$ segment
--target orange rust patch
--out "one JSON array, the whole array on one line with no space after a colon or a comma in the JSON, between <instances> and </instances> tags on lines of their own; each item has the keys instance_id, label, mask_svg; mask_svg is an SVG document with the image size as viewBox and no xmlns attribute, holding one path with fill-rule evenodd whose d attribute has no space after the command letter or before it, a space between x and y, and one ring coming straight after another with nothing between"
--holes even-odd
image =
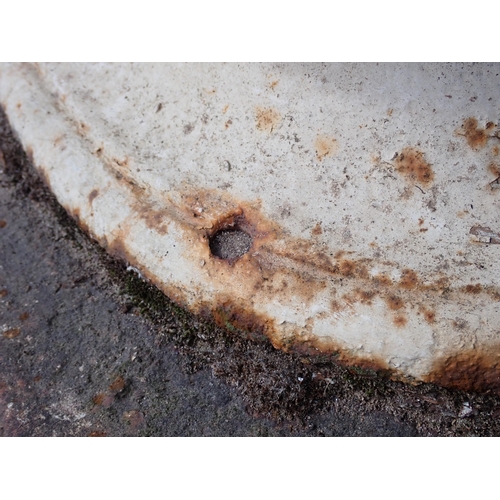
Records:
<instances>
[{"instance_id":1,"label":"orange rust patch","mask_svg":"<svg viewBox=\"0 0 500 500\"><path fill-rule=\"evenodd\" d=\"M338 312L342 310L343 308L339 302L335 300L331 300L330 303L330 310L333 312Z\"/></svg>"},{"instance_id":2,"label":"orange rust patch","mask_svg":"<svg viewBox=\"0 0 500 500\"><path fill-rule=\"evenodd\" d=\"M406 316L404 315L398 315L393 318L393 323L396 327L401 328L405 326L407 324L408 320Z\"/></svg>"},{"instance_id":3,"label":"orange rust patch","mask_svg":"<svg viewBox=\"0 0 500 500\"><path fill-rule=\"evenodd\" d=\"M316 155L318 160L322 161L324 157L333 156L337 152L338 148L338 142L335 138L328 136L324 135L320 135L316 138L315 145Z\"/></svg>"},{"instance_id":4,"label":"orange rust patch","mask_svg":"<svg viewBox=\"0 0 500 500\"><path fill-rule=\"evenodd\" d=\"M409 290L417 287L419 281L417 275L413 270L409 269L405 269L402 273L402 276L399 283L402 288L407 289Z\"/></svg>"},{"instance_id":5,"label":"orange rust patch","mask_svg":"<svg viewBox=\"0 0 500 500\"><path fill-rule=\"evenodd\" d=\"M500 151L498 146L494 146L492 149L492 154L496 156L498 156L498 155Z\"/></svg>"},{"instance_id":6,"label":"orange rust patch","mask_svg":"<svg viewBox=\"0 0 500 500\"><path fill-rule=\"evenodd\" d=\"M103 431L93 431L88 434L88 437L107 437L107 434Z\"/></svg>"},{"instance_id":7,"label":"orange rust patch","mask_svg":"<svg viewBox=\"0 0 500 500\"><path fill-rule=\"evenodd\" d=\"M170 222L170 215L168 211L164 210L155 210L151 205L148 204L144 205L136 206L136 212L144 221L147 227L157 232L158 234L163 235L168 234L168 229Z\"/></svg>"},{"instance_id":8,"label":"orange rust patch","mask_svg":"<svg viewBox=\"0 0 500 500\"><path fill-rule=\"evenodd\" d=\"M483 392L490 391L500 395L500 358L498 354L491 354L500 352L498 346L494 347L492 346L489 353L473 350L463 351L450 356L440 358L436 361L430 374L426 377L424 381L438 384L447 387L468 391Z\"/></svg>"},{"instance_id":9,"label":"orange rust patch","mask_svg":"<svg viewBox=\"0 0 500 500\"><path fill-rule=\"evenodd\" d=\"M316 236L322 234L323 232L322 228L320 223L317 223L315 227L311 230L312 234Z\"/></svg>"},{"instance_id":10,"label":"orange rust patch","mask_svg":"<svg viewBox=\"0 0 500 500\"><path fill-rule=\"evenodd\" d=\"M8 291L6 289L2 289L1 291L0 289L0 298L2 298L8 295Z\"/></svg>"},{"instance_id":11,"label":"orange rust patch","mask_svg":"<svg viewBox=\"0 0 500 500\"><path fill-rule=\"evenodd\" d=\"M97 189L93 189L89 195L88 198L89 203L92 204L93 200L99 195L99 191Z\"/></svg>"},{"instance_id":12,"label":"orange rust patch","mask_svg":"<svg viewBox=\"0 0 500 500\"><path fill-rule=\"evenodd\" d=\"M386 302L390 310L398 310L403 308L404 306L404 301L399 297L395 295L390 295L383 297Z\"/></svg>"},{"instance_id":13,"label":"orange rust patch","mask_svg":"<svg viewBox=\"0 0 500 500\"><path fill-rule=\"evenodd\" d=\"M338 267L340 274L347 277L349 276L353 276L357 267L356 262L352 261L353 260L342 259L339 263Z\"/></svg>"},{"instance_id":14,"label":"orange rust patch","mask_svg":"<svg viewBox=\"0 0 500 500\"><path fill-rule=\"evenodd\" d=\"M256 125L257 129L268 132L271 132L278 127L281 122L281 116L279 112L275 109L271 108L266 108L256 107Z\"/></svg>"},{"instance_id":15,"label":"orange rust patch","mask_svg":"<svg viewBox=\"0 0 500 500\"><path fill-rule=\"evenodd\" d=\"M492 161L488 167L489 170L495 177L496 178L500 177L500 167L499 167L494 163Z\"/></svg>"},{"instance_id":16,"label":"orange rust patch","mask_svg":"<svg viewBox=\"0 0 500 500\"><path fill-rule=\"evenodd\" d=\"M421 307L420 310L424 317L427 322L427 323L431 324L435 323L436 319L436 312L429 309L424 308L426 307Z\"/></svg>"},{"instance_id":17,"label":"orange rust patch","mask_svg":"<svg viewBox=\"0 0 500 500\"><path fill-rule=\"evenodd\" d=\"M255 339L262 339L268 337L272 342L274 328L273 321L263 315L256 314L255 312L250 312L243 307L236 304L232 300L228 299L218 304L213 311L213 316L217 325L231 331L237 329L246 333L246 335Z\"/></svg>"},{"instance_id":18,"label":"orange rust patch","mask_svg":"<svg viewBox=\"0 0 500 500\"><path fill-rule=\"evenodd\" d=\"M233 123L231 119L230 119L226 121L225 124L225 129L228 129L231 124L232 126L232 122Z\"/></svg>"},{"instance_id":19,"label":"orange rust patch","mask_svg":"<svg viewBox=\"0 0 500 500\"><path fill-rule=\"evenodd\" d=\"M98 393L92 400L93 404L96 405L100 405L103 403L106 396L104 393Z\"/></svg>"},{"instance_id":20,"label":"orange rust patch","mask_svg":"<svg viewBox=\"0 0 500 500\"><path fill-rule=\"evenodd\" d=\"M7 222L4 220L0 220L0 229L5 228L7 226Z\"/></svg>"},{"instance_id":21,"label":"orange rust patch","mask_svg":"<svg viewBox=\"0 0 500 500\"><path fill-rule=\"evenodd\" d=\"M360 302L364 304L370 305L372 304L372 300L376 293L375 291L367 290L362 290L358 289L355 293L356 293L356 299L360 301Z\"/></svg>"},{"instance_id":22,"label":"orange rust patch","mask_svg":"<svg viewBox=\"0 0 500 500\"><path fill-rule=\"evenodd\" d=\"M20 335L21 331L19 328L12 328L3 332L3 336L6 338L11 339L18 337Z\"/></svg>"},{"instance_id":23,"label":"orange rust patch","mask_svg":"<svg viewBox=\"0 0 500 500\"><path fill-rule=\"evenodd\" d=\"M283 303L302 299L311 300L324 290L329 280L346 284L344 277L353 281L345 291L357 290L354 295L356 301L368 304L378 292L370 289L375 286L394 287L382 292L390 310L395 311L394 324L399 327L405 326L408 320L401 312L404 306L403 299L398 297L398 289L423 291L428 289L419 284L416 273L409 269L405 269L399 282L395 283L385 274L371 279L367 266L371 263L366 259L348 259L343 257L347 252L336 253L336 262L328 255L320 252L318 242L293 239L275 223L263 216L259 203L242 202L231 198L227 194L216 191L184 191L173 201L174 194L166 196L164 208L158 201L154 205L141 190L129 187L137 198L136 212L156 230L163 221L175 220L181 224L188 262L203 262L201 273L210 279L214 289L218 290L204 307L213 313L217 323L231 331L235 329L254 332L259 336L267 335L277 347L287 347L286 342L282 341L273 319L254 312L253 297L258 305L270 300ZM207 239L219 229L238 226L253 237L251 250L232 265L225 261L211 257ZM173 286L158 283L158 279L140 267L126 245L128 228L124 228L115 234L108 250L139 269L177 303L187 305L194 311L203 306L194 300L187 300L188 295ZM317 345L323 350L341 351L331 344L310 341L310 345ZM330 306L333 311L349 308L349 304L340 304L332 299ZM407 292L403 297L407 303L411 303ZM301 342L298 335L295 340Z\"/></svg>"},{"instance_id":24,"label":"orange rust patch","mask_svg":"<svg viewBox=\"0 0 500 500\"><path fill-rule=\"evenodd\" d=\"M473 285L471 284L464 287L464 289L465 293L472 294L479 294L482 290L482 285L478 283Z\"/></svg>"},{"instance_id":25,"label":"orange rust patch","mask_svg":"<svg viewBox=\"0 0 500 500\"><path fill-rule=\"evenodd\" d=\"M269 86L270 86L270 88L274 90L277 85L278 85L279 81L280 80L275 80L271 82Z\"/></svg>"},{"instance_id":26,"label":"orange rust patch","mask_svg":"<svg viewBox=\"0 0 500 500\"><path fill-rule=\"evenodd\" d=\"M125 386L125 381L122 376L118 376L112 383L109 387L110 390L115 392L119 392L123 390Z\"/></svg>"},{"instance_id":27,"label":"orange rust patch","mask_svg":"<svg viewBox=\"0 0 500 500\"><path fill-rule=\"evenodd\" d=\"M20 314L19 319L22 321L26 321L29 317L29 313L25 312Z\"/></svg>"},{"instance_id":28,"label":"orange rust patch","mask_svg":"<svg viewBox=\"0 0 500 500\"><path fill-rule=\"evenodd\" d=\"M376 286L383 286L388 287L386 286L391 286L393 283L390 277L386 275L380 274L375 276L374 275L373 281Z\"/></svg>"},{"instance_id":29,"label":"orange rust patch","mask_svg":"<svg viewBox=\"0 0 500 500\"><path fill-rule=\"evenodd\" d=\"M463 135L466 139L469 146L474 149L479 149L485 146L487 142L489 137L486 130L478 127L478 120L472 117L465 120L462 125L458 135ZM490 127L488 129L494 128L494 124L489 122Z\"/></svg>"},{"instance_id":30,"label":"orange rust patch","mask_svg":"<svg viewBox=\"0 0 500 500\"><path fill-rule=\"evenodd\" d=\"M422 228L418 230L420 231L418 232L423 232L421 233L426 232L428 231L428 228Z\"/></svg>"},{"instance_id":31,"label":"orange rust patch","mask_svg":"<svg viewBox=\"0 0 500 500\"><path fill-rule=\"evenodd\" d=\"M395 169L409 179L414 180L422 184L428 184L434 180L434 173L429 163L425 159L424 153L423 153L412 147L405 147L397 156L394 161Z\"/></svg>"}]
</instances>

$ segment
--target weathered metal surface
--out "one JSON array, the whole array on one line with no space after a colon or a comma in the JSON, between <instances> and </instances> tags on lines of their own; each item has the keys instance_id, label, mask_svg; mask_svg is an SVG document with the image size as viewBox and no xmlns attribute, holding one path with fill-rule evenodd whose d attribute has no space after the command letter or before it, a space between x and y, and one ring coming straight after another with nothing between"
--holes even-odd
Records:
<instances>
[{"instance_id":1,"label":"weathered metal surface","mask_svg":"<svg viewBox=\"0 0 500 500\"><path fill-rule=\"evenodd\" d=\"M199 313L212 313L221 325L243 327L268 336L277 348L337 352L340 361L386 370L395 377L430 381L466 389L500 391L499 189L499 65L288 64L282 65L191 64L157 65L61 64L15 65L0 66L0 99L25 147L62 205L110 252L127 260L173 299Z\"/></svg>"}]
</instances>

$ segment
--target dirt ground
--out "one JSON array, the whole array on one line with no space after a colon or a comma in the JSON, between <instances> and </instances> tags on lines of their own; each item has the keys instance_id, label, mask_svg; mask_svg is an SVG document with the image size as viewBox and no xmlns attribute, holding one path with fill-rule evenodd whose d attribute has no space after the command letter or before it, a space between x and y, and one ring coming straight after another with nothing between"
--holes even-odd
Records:
<instances>
[{"instance_id":1,"label":"dirt ground","mask_svg":"<svg viewBox=\"0 0 500 500\"><path fill-rule=\"evenodd\" d=\"M275 350L267 340L253 337L251 332L221 330L208 319L197 318L170 301L153 286L143 281L126 263L117 262L79 230L43 184L12 134L4 114L0 113L0 436L500 436L500 397L489 394L471 394L424 384L413 386L391 381L376 373L337 366L327 357L312 358Z\"/></svg>"}]
</instances>

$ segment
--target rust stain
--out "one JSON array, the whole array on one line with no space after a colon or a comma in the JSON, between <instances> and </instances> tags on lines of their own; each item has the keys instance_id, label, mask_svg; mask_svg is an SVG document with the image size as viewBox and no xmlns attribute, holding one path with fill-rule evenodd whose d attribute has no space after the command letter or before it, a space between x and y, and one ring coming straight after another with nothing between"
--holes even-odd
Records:
<instances>
[{"instance_id":1,"label":"rust stain","mask_svg":"<svg viewBox=\"0 0 500 500\"><path fill-rule=\"evenodd\" d=\"M322 234L323 232L322 228L320 223L317 223L315 227L311 231L313 235L317 236Z\"/></svg>"},{"instance_id":2,"label":"rust stain","mask_svg":"<svg viewBox=\"0 0 500 500\"><path fill-rule=\"evenodd\" d=\"M488 353L477 350L470 350L458 352L453 355L440 358L436 361L430 374L426 377L424 381L466 391L479 392L484 392L489 391L500 395L500 355L491 353L500 353L500 346L492 346Z\"/></svg>"},{"instance_id":3,"label":"rust stain","mask_svg":"<svg viewBox=\"0 0 500 500\"><path fill-rule=\"evenodd\" d=\"M257 129L271 133L275 129L280 125L281 121L281 115L276 109L272 108L267 108L257 107L255 111L256 121L256 125Z\"/></svg>"},{"instance_id":4,"label":"rust stain","mask_svg":"<svg viewBox=\"0 0 500 500\"><path fill-rule=\"evenodd\" d=\"M148 228L155 231L160 235L168 234L168 230L170 222L170 215L167 210L155 208L153 204L144 204L135 204L135 212L145 223Z\"/></svg>"},{"instance_id":5,"label":"rust stain","mask_svg":"<svg viewBox=\"0 0 500 500\"><path fill-rule=\"evenodd\" d=\"M498 156L500 151L499 147L498 146L494 146L492 149L492 153L494 156Z\"/></svg>"},{"instance_id":6,"label":"rust stain","mask_svg":"<svg viewBox=\"0 0 500 500\"><path fill-rule=\"evenodd\" d=\"M96 405L102 405L106 396L104 393L98 393L92 400L93 404Z\"/></svg>"},{"instance_id":7,"label":"rust stain","mask_svg":"<svg viewBox=\"0 0 500 500\"><path fill-rule=\"evenodd\" d=\"M394 166L397 171L402 174L410 180L416 181L422 184L426 185L432 182L434 178L434 173L429 163L425 159L424 153L412 147L406 147L398 154L394 160Z\"/></svg>"},{"instance_id":8,"label":"rust stain","mask_svg":"<svg viewBox=\"0 0 500 500\"><path fill-rule=\"evenodd\" d=\"M324 135L320 135L316 138L315 145L316 155L318 160L322 162L323 158L333 156L337 152L338 148L338 142L335 138L328 136Z\"/></svg>"},{"instance_id":9,"label":"rust stain","mask_svg":"<svg viewBox=\"0 0 500 500\"><path fill-rule=\"evenodd\" d=\"M404 308L404 302L400 297L393 295L389 295L384 297L385 300L389 309L395 311Z\"/></svg>"},{"instance_id":10,"label":"rust stain","mask_svg":"<svg viewBox=\"0 0 500 500\"><path fill-rule=\"evenodd\" d=\"M232 126L232 122L233 123L231 119L230 119L226 121L225 124L225 129L228 129L231 124Z\"/></svg>"},{"instance_id":11,"label":"rust stain","mask_svg":"<svg viewBox=\"0 0 500 500\"><path fill-rule=\"evenodd\" d=\"M399 283L402 288L405 289L410 290L416 288L418 285L419 280L417 275L413 270L409 269L404 269Z\"/></svg>"},{"instance_id":12,"label":"rust stain","mask_svg":"<svg viewBox=\"0 0 500 500\"><path fill-rule=\"evenodd\" d=\"M386 275L382 274L381 274L374 276L373 281L375 286L390 287L393 283L390 277Z\"/></svg>"},{"instance_id":13,"label":"rust stain","mask_svg":"<svg viewBox=\"0 0 500 500\"><path fill-rule=\"evenodd\" d=\"M260 201L245 202L234 199L222 191L183 189L177 197L168 193L160 200L153 200L149 191L131 182L125 173L116 179L132 193L134 215L138 215L150 229L164 235L171 220L177 222L182 230L186 259L190 262L204 262L200 273L210 280L216 292L209 303L197 302L183 287L161 282L139 262L127 244L129 227L124 227L113 235L113 240L100 242L112 255L128 262L141 271L145 278L158 285L163 292L179 305L187 306L194 312L213 317L219 325L232 332L241 332L252 338L268 338L276 348L313 353L331 353L340 364L364 366L383 371L388 371L387 365L382 359L361 357L331 340L312 336L313 318L303 331L284 336L281 326L271 317L256 311L255 305L272 302L283 303L295 300L302 306L310 303L330 286L334 296L325 298L333 313L351 312L356 301L370 306L377 295L385 301L395 327L404 328L408 322L404 304L421 304L420 311L429 325L436 322L435 312L423 303L432 292L439 296L450 289L449 278L442 277L424 285L413 269L402 269L400 281L394 281L383 272L373 276L371 272L380 265L379 261L354 257L351 252L340 249L335 255L325 254L318 242L293 238L278 224L263 215ZM208 241L219 229L238 228L252 237L250 250L234 261L223 260L211 254ZM432 170L426 172L426 163L421 153L405 148L398 157L398 167L421 182L430 182L433 177ZM111 384L110 390L118 392L124 389L126 382L120 377ZM72 215L86 232L91 233L80 217L79 209L74 209ZM392 267L391 272L399 271L395 264L383 263ZM464 293L462 289L456 289L455 293ZM114 163L110 168L118 168Z\"/></svg>"},{"instance_id":14,"label":"rust stain","mask_svg":"<svg viewBox=\"0 0 500 500\"><path fill-rule=\"evenodd\" d=\"M435 311L426 308L422 306L418 309L423 315L427 323L431 324L435 323L436 319L436 315Z\"/></svg>"},{"instance_id":15,"label":"rust stain","mask_svg":"<svg viewBox=\"0 0 500 500\"><path fill-rule=\"evenodd\" d=\"M29 313L25 312L20 314L19 319L24 322L25 321L29 318Z\"/></svg>"},{"instance_id":16,"label":"rust stain","mask_svg":"<svg viewBox=\"0 0 500 500\"><path fill-rule=\"evenodd\" d=\"M407 324L408 320L406 316L401 314L394 317L393 322L394 325L399 328L403 328Z\"/></svg>"},{"instance_id":17,"label":"rust stain","mask_svg":"<svg viewBox=\"0 0 500 500\"><path fill-rule=\"evenodd\" d=\"M3 336L6 338L11 339L13 339L19 336L21 332L22 331L18 328L12 328L3 332Z\"/></svg>"},{"instance_id":18,"label":"rust stain","mask_svg":"<svg viewBox=\"0 0 500 500\"><path fill-rule=\"evenodd\" d=\"M229 104L227 104L227 106L226 104L222 110L222 112L224 115L227 111L229 107Z\"/></svg>"},{"instance_id":19,"label":"rust stain","mask_svg":"<svg viewBox=\"0 0 500 500\"><path fill-rule=\"evenodd\" d=\"M333 312L339 312L343 310L344 309L344 305L340 302L336 300L331 300L330 303L330 310Z\"/></svg>"},{"instance_id":20,"label":"rust stain","mask_svg":"<svg viewBox=\"0 0 500 500\"><path fill-rule=\"evenodd\" d=\"M496 181L499 177L500 179L500 167L494 163L493 162L489 164L488 168L494 177L495 175L495 179Z\"/></svg>"},{"instance_id":21,"label":"rust stain","mask_svg":"<svg viewBox=\"0 0 500 500\"><path fill-rule=\"evenodd\" d=\"M490 136L487 133L487 131L491 131L495 126L492 122L488 122L488 123L485 129L478 127L478 119L471 117L466 119L465 119L459 131L457 131L457 135L460 135L465 137L469 146L474 149L479 149L485 146Z\"/></svg>"},{"instance_id":22,"label":"rust stain","mask_svg":"<svg viewBox=\"0 0 500 500\"><path fill-rule=\"evenodd\" d=\"M464 292L468 294L477 294L481 293L482 289L482 285L478 283L479 284L474 284L466 285L464 288Z\"/></svg>"},{"instance_id":23,"label":"rust stain","mask_svg":"<svg viewBox=\"0 0 500 500\"><path fill-rule=\"evenodd\" d=\"M107 437L107 435L104 431L96 430L97 431L93 431L88 434L88 437Z\"/></svg>"},{"instance_id":24,"label":"rust stain","mask_svg":"<svg viewBox=\"0 0 500 500\"><path fill-rule=\"evenodd\" d=\"M236 304L234 299L228 298L221 298L220 301L210 313L210 308L202 311L203 316L209 317L212 315L217 325L231 331L237 329L244 333L246 337L255 340L262 340L268 338L272 340L275 337L274 332L274 321L264 315L248 311L243 304Z\"/></svg>"},{"instance_id":25,"label":"rust stain","mask_svg":"<svg viewBox=\"0 0 500 500\"><path fill-rule=\"evenodd\" d=\"M275 80L273 81L269 84L269 85L272 90L274 90L277 85L278 85L279 81L280 80Z\"/></svg>"},{"instance_id":26,"label":"rust stain","mask_svg":"<svg viewBox=\"0 0 500 500\"><path fill-rule=\"evenodd\" d=\"M123 390L125 386L125 380L120 376L119 376L115 378L115 379L109 387L110 390L115 392L119 392Z\"/></svg>"},{"instance_id":27,"label":"rust stain","mask_svg":"<svg viewBox=\"0 0 500 500\"><path fill-rule=\"evenodd\" d=\"M7 226L7 222L4 220L0 220L0 229L2 229L6 227Z\"/></svg>"},{"instance_id":28,"label":"rust stain","mask_svg":"<svg viewBox=\"0 0 500 500\"><path fill-rule=\"evenodd\" d=\"M372 305L372 299L377 295L376 291L372 290L361 290L359 289L355 291L355 296L357 300L363 304Z\"/></svg>"},{"instance_id":29,"label":"rust stain","mask_svg":"<svg viewBox=\"0 0 500 500\"><path fill-rule=\"evenodd\" d=\"M2 289L1 291L0 289L0 298L2 298L8 295L8 291L6 289Z\"/></svg>"}]
</instances>

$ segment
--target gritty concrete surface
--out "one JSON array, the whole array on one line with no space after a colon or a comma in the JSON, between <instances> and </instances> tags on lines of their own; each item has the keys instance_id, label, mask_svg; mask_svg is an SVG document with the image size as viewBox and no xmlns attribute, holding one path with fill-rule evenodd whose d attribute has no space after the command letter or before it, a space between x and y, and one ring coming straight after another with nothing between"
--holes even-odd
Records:
<instances>
[{"instance_id":1,"label":"gritty concrete surface","mask_svg":"<svg viewBox=\"0 0 500 500\"><path fill-rule=\"evenodd\" d=\"M228 322L228 331L217 327L209 318L194 317L164 297L156 288L140 279L135 270L109 257L97 244L86 237L58 204L37 175L10 130L4 114L0 115L0 436L430 436L500 436L500 397L449 390L429 384L409 385L391 381L372 371L336 366L328 356L316 357L281 352L255 333L239 331Z\"/></svg>"}]
</instances>

